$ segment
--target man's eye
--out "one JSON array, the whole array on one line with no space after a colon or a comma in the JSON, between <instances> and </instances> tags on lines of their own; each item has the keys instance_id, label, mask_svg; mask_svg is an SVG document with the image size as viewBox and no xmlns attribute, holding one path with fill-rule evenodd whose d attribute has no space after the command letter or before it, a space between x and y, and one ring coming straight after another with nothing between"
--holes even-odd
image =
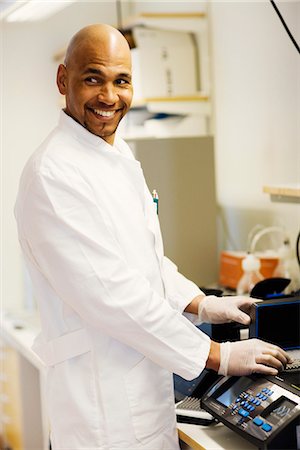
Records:
<instances>
[{"instance_id":1,"label":"man's eye","mask_svg":"<svg viewBox=\"0 0 300 450\"><path fill-rule=\"evenodd\" d=\"M88 77L84 80L87 82L91 84L97 84L98 82L98 80L96 78L92 77Z\"/></svg>"},{"instance_id":2,"label":"man's eye","mask_svg":"<svg viewBox=\"0 0 300 450\"><path fill-rule=\"evenodd\" d=\"M118 85L122 85L130 83L129 82L129 81L125 79L117 79L116 82Z\"/></svg>"}]
</instances>

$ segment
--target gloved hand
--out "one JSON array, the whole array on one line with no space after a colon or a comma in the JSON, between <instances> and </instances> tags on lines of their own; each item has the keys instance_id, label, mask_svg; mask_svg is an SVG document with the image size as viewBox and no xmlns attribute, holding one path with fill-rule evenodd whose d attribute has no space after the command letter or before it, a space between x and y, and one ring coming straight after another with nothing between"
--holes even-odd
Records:
<instances>
[{"instance_id":1,"label":"gloved hand","mask_svg":"<svg viewBox=\"0 0 300 450\"><path fill-rule=\"evenodd\" d=\"M200 321L213 324L226 323L231 321L235 321L246 325L250 323L250 319L249 315L242 311L241 308L246 311L250 309L251 304L258 300L256 299L244 296L239 296L217 297L213 295L204 297L199 303L198 310L198 317Z\"/></svg>"},{"instance_id":2,"label":"gloved hand","mask_svg":"<svg viewBox=\"0 0 300 450\"><path fill-rule=\"evenodd\" d=\"M218 372L219 375L233 375L237 376L248 375L254 373L259 373L271 375L276 375L286 364L291 362L291 359L285 351L275 345L263 341L258 339L251 339L235 342L226 342L220 344L220 364Z\"/></svg>"}]
</instances>

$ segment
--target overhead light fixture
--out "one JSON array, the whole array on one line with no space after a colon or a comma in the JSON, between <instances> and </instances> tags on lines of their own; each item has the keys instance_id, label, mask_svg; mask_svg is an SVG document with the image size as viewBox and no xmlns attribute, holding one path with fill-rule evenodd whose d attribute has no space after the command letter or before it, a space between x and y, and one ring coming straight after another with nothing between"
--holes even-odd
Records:
<instances>
[{"instance_id":1,"label":"overhead light fixture","mask_svg":"<svg viewBox=\"0 0 300 450\"><path fill-rule=\"evenodd\" d=\"M7 10L2 13L2 15L7 22L17 22L36 21L44 19L52 15L65 8L77 0L40 0L14 1L10 1L6 1L8 6Z\"/></svg>"}]
</instances>

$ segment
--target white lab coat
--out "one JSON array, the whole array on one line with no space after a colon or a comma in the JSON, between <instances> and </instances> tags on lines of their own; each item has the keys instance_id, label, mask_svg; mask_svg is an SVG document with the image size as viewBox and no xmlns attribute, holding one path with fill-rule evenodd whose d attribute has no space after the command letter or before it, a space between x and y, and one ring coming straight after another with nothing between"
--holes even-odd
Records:
<instances>
[{"instance_id":1,"label":"white lab coat","mask_svg":"<svg viewBox=\"0 0 300 450\"><path fill-rule=\"evenodd\" d=\"M210 344L209 338L196 328L182 313L187 304L200 292L197 286L178 273L175 265L164 256L161 236L155 206L145 183L142 169L123 140L116 136L114 147L89 132L62 111L59 124L28 162L22 176L15 210L20 241L32 279L41 316L42 332L33 347L48 368L47 395L51 432L52 450L87 450L139 449L155 450L178 449L173 392L172 371L190 380L198 376L205 366Z\"/></svg>"}]
</instances>

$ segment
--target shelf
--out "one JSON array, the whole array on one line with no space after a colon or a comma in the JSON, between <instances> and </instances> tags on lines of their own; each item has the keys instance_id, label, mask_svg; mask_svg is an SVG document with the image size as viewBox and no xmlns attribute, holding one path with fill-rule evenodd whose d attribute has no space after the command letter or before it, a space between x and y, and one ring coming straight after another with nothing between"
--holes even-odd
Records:
<instances>
[{"instance_id":1,"label":"shelf","mask_svg":"<svg viewBox=\"0 0 300 450\"><path fill-rule=\"evenodd\" d=\"M206 29L206 21L207 17L206 13L202 12L187 13L150 13L144 12L133 18L125 24L124 29L128 30L136 26L144 26L169 30L184 31L196 33L200 33Z\"/></svg>"},{"instance_id":2,"label":"shelf","mask_svg":"<svg viewBox=\"0 0 300 450\"><path fill-rule=\"evenodd\" d=\"M272 201L292 203L300 203L300 185L288 185L282 186L271 185L267 186L263 186L263 192L270 194L271 199Z\"/></svg>"},{"instance_id":3,"label":"shelf","mask_svg":"<svg viewBox=\"0 0 300 450\"><path fill-rule=\"evenodd\" d=\"M140 14L132 19L122 28L122 31L131 29L135 26L141 25L151 27L169 30L184 31L188 31L196 33L201 32L202 28L201 23L205 24L206 14L202 12L188 13L149 13L145 12ZM67 47L64 47L53 54L53 60L57 62L63 62Z\"/></svg>"},{"instance_id":4,"label":"shelf","mask_svg":"<svg viewBox=\"0 0 300 450\"><path fill-rule=\"evenodd\" d=\"M177 96L167 97L153 97L145 98L145 103L154 102L180 102L178 103L185 102L207 102L210 98L206 95L202 95L198 94L200 95Z\"/></svg>"},{"instance_id":5,"label":"shelf","mask_svg":"<svg viewBox=\"0 0 300 450\"><path fill-rule=\"evenodd\" d=\"M150 98L146 99L147 107L148 111L153 112L163 112L171 114L197 114L210 116L211 112L211 104L208 97L204 96L191 96L189 97L162 97Z\"/></svg>"},{"instance_id":6,"label":"shelf","mask_svg":"<svg viewBox=\"0 0 300 450\"><path fill-rule=\"evenodd\" d=\"M171 19L189 19L202 18L207 16L204 12L193 12L179 13L173 12L158 13L148 12L144 12L140 14L140 17L146 18L161 19L166 19L164 18Z\"/></svg>"}]
</instances>

